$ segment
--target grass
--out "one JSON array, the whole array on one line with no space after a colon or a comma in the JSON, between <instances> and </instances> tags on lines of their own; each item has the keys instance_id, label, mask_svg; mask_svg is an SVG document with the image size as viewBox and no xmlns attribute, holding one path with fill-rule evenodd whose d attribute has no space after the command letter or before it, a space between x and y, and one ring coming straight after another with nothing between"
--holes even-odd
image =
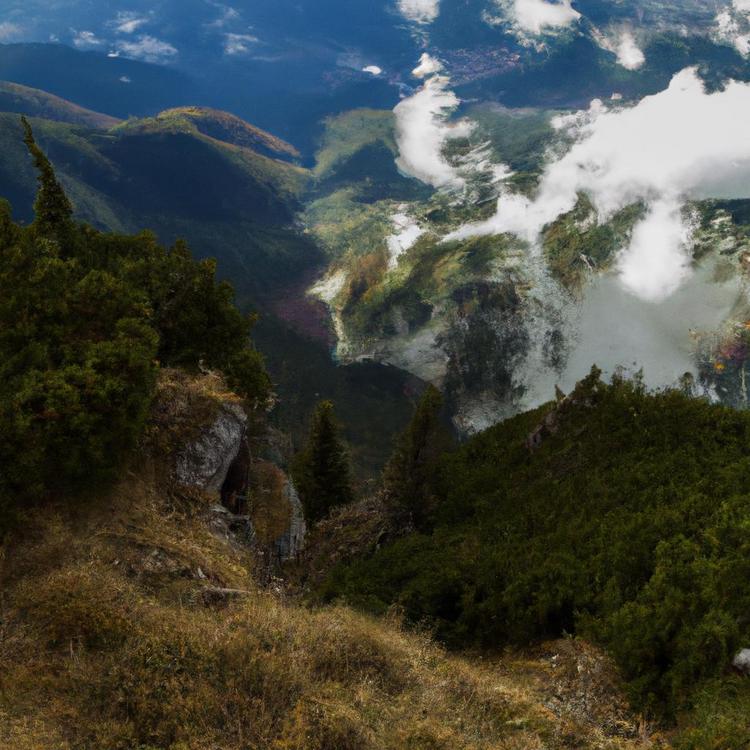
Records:
<instances>
[{"instance_id":1,"label":"grass","mask_svg":"<svg viewBox=\"0 0 750 750\"><path fill-rule=\"evenodd\" d=\"M425 632L406 632L395 613L379 620L337 605L313 610L255 585L251 550L213 535L206 520L211 498L172 485L163 456L145 453L110 495L87 502L28 511L22 528L0 548L0 746L24 750L123 749L154 750L370 750L629 748L659 746L633 736L629 739L607 731L567 707L547 708L528 662L484 663L447 655ZM174 372L165 384L161 397L181 404L225 394L209 376L192 383ZM237 595L209 606L203 593L208 586L234 589ZM161 409L158 426L168 428L170 409Z\"/></svg>"}]
</instances>

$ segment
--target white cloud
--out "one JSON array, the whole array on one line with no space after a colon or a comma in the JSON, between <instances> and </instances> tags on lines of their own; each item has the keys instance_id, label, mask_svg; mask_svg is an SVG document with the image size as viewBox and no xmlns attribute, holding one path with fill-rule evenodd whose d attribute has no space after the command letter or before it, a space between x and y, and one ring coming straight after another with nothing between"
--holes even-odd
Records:
<instances>
[{"instance_id":1,"label":"white cloud","mask_svg":"<svg viewBox=\"0 0 750 750\"><path fill-rule=\"evenodd\" d=\"M418 66L412 71L412 75L417 78L423 79L427 77L435 74L443 70L443 66L441 62L427 53L422 53Z\"/></svg>"},{"instance_id":2,"label":"white cloud","mask_svg":"<svg viewBox=\"0 0 750 750\"><path fill-rule=\"evenodd\" d=\"M424 233L424 231L413 218L404 213L400 212L395 214L391 217L395 233L388 237L386 241L389 252L388 269L393 270L397 268L400 257L411 248Z\"/></svg>"},{"instance_id":3,"label":"white cloud","mask_svg":"<svg viewBox=\"0 0 750 750\"><path fill-rule=\"evenodd\" d=\"M618 28L604 33L594 30L593 37L600 47L615 54L618 62L621 66L629 70L636 70L642 67L646 60L645 55L639 46L634 34L629 28Z\"/></svg>"},{"instance_id":4,"label":"white cloud","mask_svg":"<svg viewBox=\"0 0 750 750\"><path fill-rule=\"evenodd\" d=\"M545 0L514 0L512 10L515 20L522 29L530 33L538 35L550 29L560 29L570 26L582 16L572 8L571 0L562 0L558 2L549 2Z\"/></svg>"},{"instance_id":5,"label":"white cloud","mask_svg":"<svg viewBox=\"0 0 750 750\"><path fill-rule=\"evenodd\" d=\"M91 31L73 31L73 43L76 48L83 49L89 49L101 46L104 42L100 39Z\"/></svg>"},{"instance_id":6,"label":"white cloud","mask_svg":"<svg viewBox=\"0 0 750 750\"><path fill-rule=\"evenodd\" d=\"M10 22L2 22L0 25L0 42L6 42L18 37L22 34L22 28L18 25Z\"/></svg>"},{"instance_id":7,"label":"white cloud","mask_svg":"<svg viewBox=\"0 0 750 750\"><path fill-rule=\"evenodd\" d=\"M369 65L363 68L362 67L362 72L368 73L376 77L381 75L384 71L379 66L373 65Z\"/></svg>"},{"instance_id":8,"label":"white cloud","mask_svg":"<svg viewBox=\"0 0 750 750\"><path fill-rule=\"evenodd\" d=\"M628 31L624 31L620 37L616 50L618 62L625 68L629 70L636 70L643 66L646 60L645 55L638 45L632 33Z\"/></svg>"},{"instance_id":9,"label":"white cloud","mask_svg":"<svg viewBox=\"0 0 750 750\"><path fill-rule=\"evenodd\" d=\"M746 0L735 0L733 6L718 13L714 33L715 38L719 41L734 46L740 54L746 57L750 56L750 3Z\"/></svg>"},{"instance_id":10,"label":"white cloud","mask_svg":"<svg viewBox=\"0 0 750 750\"><path fill-rule=\"evenodd\" d=\"M554 34L572 26L581 18L581 14L572 7L572 0L494 0L501 12L501 17L484 16L487 21L494 24L508 24L516 33L522 42L534 43L533 37L538 37L548 34Z\"/></svg>"},{"instance_id":11,"label":"white cloud","mask_svg":"<svg viewBox=\"0 0 750 750\"><path fill-rule=\"evenodd\" d=\"M220 29L240 19L241 15L239 11L230 6L219 3L210 3L220 11L220 16L215 20L207 24L208 27L216 28Z\"/></svg>"},{"instance_id":12,"label":"white cloud","mask_svg":"<svg viewBox=\"0 0 750 750\"><path fill-rule=\"evenodd\" d=\"M750 119L750 84L730 81L723 91L708 94L695 69L689 68L676 75L667 90L644 99L634 107L609 110L597 100L588 112L558 119L555 126L575 137L575 143L566 154L546 167L535 199L507 192L499 199L497 213L488 221L463 227L449 238L482 234L513 233L536 243L544 226L574 207L579 192L588 193L602 221L626 206L641 201L649 208L647 216L636 226L630 245L623 250L619 265L621 283L644 299L657 300L671 294L687 275L690 228L680 209L688 199L723 198L750 198L750 144L746 124Z\"/></svg>"},{"instance_id":13,"label":"white cloud","mask_svg":"<svg viewBox=\"0 0 750 750\"><path fill-rule=\"evenodd\" d=\"M440 0L398 0L398 9L404 17L411 21L422 24L426 24L431 23L436 20L439 14L440 7Z\"/></svg>"},{"instance_id":14,"label":"white cloud","mask_svg":"<svg viewBox=\"0 0 750 750\"><path fill-rule=\"evenodd\" d=\"M643 299L657 301L670 296L682 285L690 270L690 256L688 251L692 227L683 220L681 202L675 196L668 196L653 203L645 219L636 226L627 252L622 254L618 267L620 279L624 287Z\"/></svg>"},{"instance_id":15,"label":"white cloud","mask_svg":"<svg viewBox=\"0 0 750 750\"><path fill-rule=\"evenodd\" d=\"M169 43L148 35L143 35L132 41L119 41L117 44L117 52L127 57L153 63L158 63L166 61L175 57L178 55L178 51L174 46Z\"/></svg>"},{"instance_id":16,"label":"white cloud","mask_svg":"<svg viewBox=\"0 0 750 750\"><path fill-rule=\"evenodd\" d=\"M401 101L394 109L396 120L396 138L400 154L395 162L401 171L437 188L446 187L460 187L465 183L458 171L444 156L443 151L449 140L470 135L473 125L466 120L450 123L449 119L460 103L459 98L448 88L450 80L437 72L441 69L440 63L425 53L420 60L420 65L412 72L415 76L426 79L420 89L413 95Z\"/></svg>"},{"instance_id":17,"label":"white cloud","mask_svg":"<svg viewBox=\"0 0 750 750\"><path fill-rule=\"evenodd\" d=\"M149 21L148 17L140 16L136 13L127 11L119 11L115 19L108 24L114 28L117 33L124 34L132 34Z\"/></svg>"},{"instance_id":18,"label":"white cloud","mask_svg":"<svg viewBox=\"0 0 750 750\"><path fill-rule=\"evenodd\" d=\"M248 53L251 46L258 43L259 39L255 36L248 34L229 33L225 35L224 48L225 55L239 55Z\"/></svg>"},{"instance_id":19,"label":"white cloud","mask_svg":"<svg viewBox=\"0 0 750 750\"><path fill-rule=\"evenodd\" d=\"M130 77L126 76L120 76L119 81L125 84L129 84L133 81Z\"/></svg>"}]
</instances>

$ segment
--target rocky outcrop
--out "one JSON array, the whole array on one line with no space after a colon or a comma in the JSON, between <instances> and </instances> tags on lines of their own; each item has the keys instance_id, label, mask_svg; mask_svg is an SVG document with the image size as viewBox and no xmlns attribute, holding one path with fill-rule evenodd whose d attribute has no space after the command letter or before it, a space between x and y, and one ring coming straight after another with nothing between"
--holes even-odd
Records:
<instances>
[{"instance_id":1,"label":"rocky outcrop","mask_svg":"<svg viewBox=\"0 0 750 750\"><path fill-rule=\"evenodd\" d=\"M175 474L177 481L184 485L198 488L208 492L220 492L230 468L238 456L246 433L248 419L247 415L240 405L230 402L225 402L220 405L218 414L213 421L204 428L198 438L181 450L177 456L175 467Z\"/></svg>"},{"instance_id":2,"label":"rocky outcrop","mask_svg":"<svg viewBox=\"0 0 750 750\"><path fill-rule=\"evenodd\" d=\"M248 515L238 515L233 513L227 508L219 504L209 507L208 518L209 527L216 536L230 543L246 547L253 547L256 542L256 534L252 521Z\"/></svg>"},{"instance_id":3,"label":"rocky outcrop","mask_svg":"<svg viewBox=\"0 0 750 750\"><path fill-rule=\"evenodd\" d=\"M273 429L255 429L248 434L249 417L237 396L230 391L221 377L213 372L191 377L171 370L162 380L155 407L154 432L159 438L154 449L173 456L172 477L180 485L213 495L213 503L205 516L214 535L236 548L252 549L258 557L257 571L267 570L269 576L275 574L281 564L300 555L307 531L301 501L290 477L281 467L287 462L291 448L288 437Z\"/></svg>"},{"instance_id":4,"label":"rocky outcrop","mask_svg":"<svg viewBox=\"0 0 750 750\"><path fill-rule=\"evenodd\" d=\"M732 663L733 668L737 671L746 676L750 676L750 649L742 649L735 657Z\"/></svg>"},{"instance_id":5,"label":"rocky outcrop","mask_svg":"<svg viewBox=\"0 0 750 750\"><path fill-rule=\"evenodd\" d=\"M601 371L594 365L589 375L578 384L576 388L570 395L566 396L557 387L556 392L556 406L546 414L541 422L526 438L526 447L532 453L539 449L548 438L556 434L566 413L575 408L591 409L595 403L603 385L601 381Z\"/></svg>"},{"instance_id":6,"label":"rocky outcrop","mask_svg":"<svg viewBox=\"0 0 750 750\"><path fill-rule=\"evenodd\" d=\"M292 480L288 477L284 492L284 497L288 505L290 514L288 527L284 533L276 542L276 550L279 560L285 561L297 558L303 547L307 531L307 526L305 521L303 507L297 491Z\"/></svg>"}]
</instances>

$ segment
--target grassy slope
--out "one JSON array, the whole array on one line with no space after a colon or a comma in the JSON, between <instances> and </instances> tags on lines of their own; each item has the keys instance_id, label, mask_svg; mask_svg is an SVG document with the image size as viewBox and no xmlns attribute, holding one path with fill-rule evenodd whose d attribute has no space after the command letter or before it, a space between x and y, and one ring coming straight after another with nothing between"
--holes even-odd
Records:
<instances>
[{"instance_id":1,"label":"grassy slope","mask_svg":"<svg viewBox=\"0 0 750 750\"><path fill-rule=\"evenodd\" d=\"M480 643L489 648L572 632L592 634L610 649L624 669L633 697L661 714L689 710L684 723L717 747L744 747L750 738L746 724L732 724L731 717L750 702L750 684L728 675L728 664L750 636L746 615L747 592L739 582L746 580L748 505L746 477L749 461L750 416L675 393L647 395L628 384L599 389L591 404L585 390L561 408L538 450L530 452L525 442L552 407L519 416L472 439L443 464L442 503L433 532L407 536L363 560L337 568L324 589L328 597L342 596L370 611L382 611L397 601L412 620L433 619L441 636L456 646Z\"/></svg>"},{"instance_id":2,"label":"grassy slope","mask_svg":"<svg viewBox=\"0 0 750 750\"><path fill-rule=\"evenodd\" d=\"M111 494L87 504L30 511L20 533L0 547L0 745L25 750L91 748L274 750L518 750L530 748L646 748L658 745L621 736L638 734L636 724L624 713L611 666L588 647L555 643L535 654L486 665L448 656L424 635L405 633L393 618L379 621L338 606L311 611L256 587L250 553L212 534L207 524L208 498L173 487L161 453L143 456ZM158 408L159 419L150 432L151 446L174 445L179 435ZM221 586L246 592L221 604L207 604L206 588Z\"/></svg>"},{"instance_id":3,"label":"grassy slope","mask_svg":"<svg viewBox=\"0 0 750 750\"><path fill-rule=\"evenodd\" d=\"M86 127L107 129L119 124L120 120L115 117L86 109L64 99L40 90L5 81L0 81L0 111L13 112Z\"/></svg>"}]
</instances>

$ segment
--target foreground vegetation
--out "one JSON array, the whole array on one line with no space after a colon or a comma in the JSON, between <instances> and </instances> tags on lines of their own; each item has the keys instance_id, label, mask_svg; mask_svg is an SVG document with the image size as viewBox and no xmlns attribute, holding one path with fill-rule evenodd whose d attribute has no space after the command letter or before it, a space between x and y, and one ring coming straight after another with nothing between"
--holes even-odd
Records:
<instances>
[{"instance_id":1,"label":"foreground vegetation","mask_svg":"<svg viewBox=\"0 0 750 750\"><path fill-rule=\"evenodd\" d=\"M87 502L52 502L43 509L29 510L0 550L0 746L28 750L369 750L507 750L582 748L617 750L657 747L628 712L610 662L588 646L571 641L548 644L540 653L511 655L501 663L471 661L449 656L424 633L406 632L395 612L381 621L340 606L311 610L257 585L252 550L216 534L210 526L212 497L173 483L165 445L175 446L193 431L169 415L181 413L182 404L230 398L216 377L187 378L171 371L160 373L158 393L148 424L148 439L120 483Z\"/></svg>"},{"instance_id":2,"label":"foreground vegetation","mask_svg":"<svg viewBox=\"0 0 750 750\"><path fill-rule=\"evenodd\" d=\"M105 234L75 222L71 204L24 120L26 145L40 176L34 223L14 224L7 203L0 210L0 745L26 749L201 750L205 748L300 750L540 748L642 748L663 746L627 710L617 675L622 674L636 707L666 723L677 720L676 742L683 748L742 748L750 745L750 682L728 672L733 655L750 643L750 597L744 584L750 574L749 415L716 406L683 392L647 393L638 380L604 383L596 369L568 397L492 429L454 450L443 421L441 393L430 387L387 465L380 499L360 512L352 494L346 451L330 403L322 401L312 419L309 442L293 466L305 510L339 560L348 557L337 533L357 539L358 556L338 564L318 588L324 600L343 598L371 614L357 614L341 603L312 610L258 587L253 546L211 531L212 496L178 486L172 478L173 453L200 433L196 421L227 399L249 410L267 404L271 386L260 356L249 344L253 320L237 312L230 287L216 282L214 262L195 262L183 242L165 250L153 237ZM284 528L270 493L262 507L268 518L252 520L256 538L272 542ZM483 649L484 659L450 657L426 635L425 625L450 647ZM584 636L609 650L620 671L601 652L576 637Z\"/></svg>"},{"instance_id":3,"label":"foreground vegetation","mask_svg":"<svg viewBox=\"0 0 750 750\"><path fill-rule=\"evenodd\" d=\"M730 718L750 700L750 681L731 675L730 665L735 654L750 643L748 580L750 509L747 480L750 469L750 415L720 407L678 392L647 393L639 383L620 380L605 385L596 369L569 397L491 429L442 459L430 527L395 540L372 555L337 566L321 589L325 600L341 597L369 611L383 613L396 602L412 622L431 621L441 639L453 647L480 647L493 650L508 644L524 644L566 633L583 634L605 646L622 668L632 699L644 710L663 719L677 718L697 704L699 721L706 721L693 747L745 747L750 741L750 724Z\"/></svg>"},{"instance_id":4,"label":"foreground vegetation","mask_svg":"<svg viewBox=\"0 0 750 750\"><path fill-rule=\"evenodd\" d=\"M24 120L26 144L38 170L39 184L34 223L24 228L12 221L10 205L0 202L0 466L0 533L25 503L97 488L98 483L111 481L142 433L154 389L157 372L162 365L217 368L225 372L232 386L251 402L263 403L271 387L260 356L249 345L252 320L235 309L231 287L215 280L215 262L194 262L184 242L165 250L149 232L136 237L102 233L73 221L73 209L46 157L35 143L29 124Z\"/></svg>"}]
</instances>

